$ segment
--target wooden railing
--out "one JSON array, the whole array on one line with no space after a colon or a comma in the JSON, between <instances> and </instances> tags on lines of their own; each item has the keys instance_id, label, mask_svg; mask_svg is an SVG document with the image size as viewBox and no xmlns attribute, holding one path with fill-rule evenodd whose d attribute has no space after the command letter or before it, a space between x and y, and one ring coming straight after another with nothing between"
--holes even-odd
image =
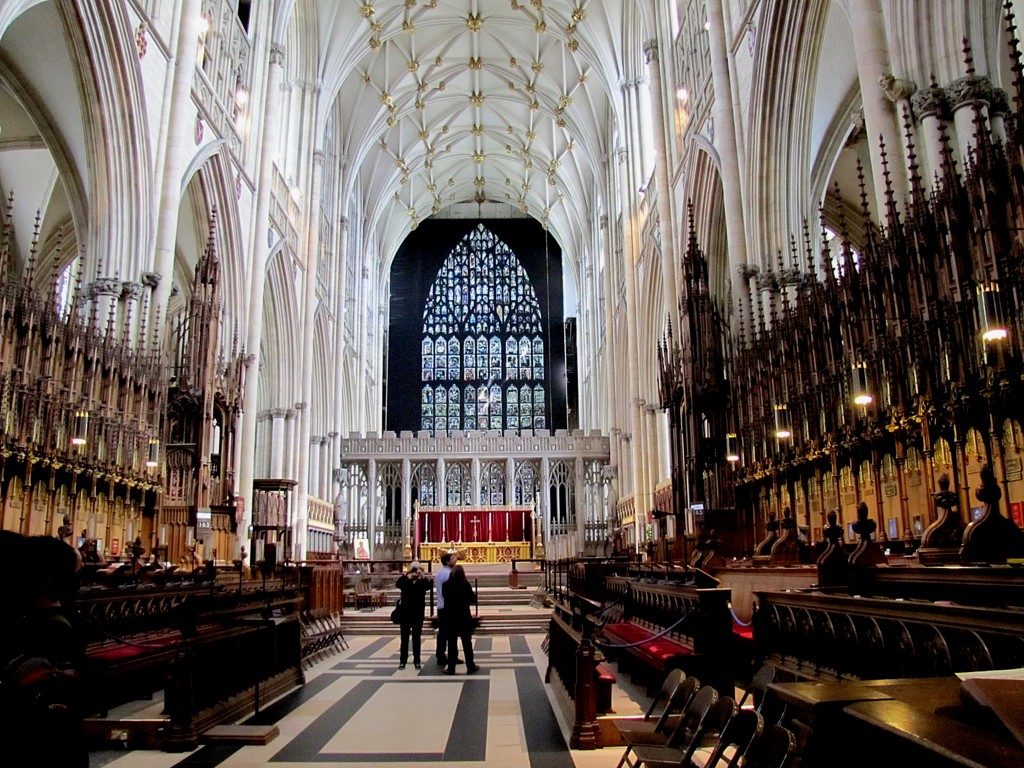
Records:
<instances>
[{"instance_id":1,"label":"wooden railing","mask_svg":"<svg viewBox=\"0 0 1024 768\"><path fill-rule=\"evenodd\" d=\"M876 598L814 592L755 592L754 637L756 655L799 678L856 679L939 676L956 672L1024 666L1024 609L958 605L912 599Z\"/></svg>"}]
</instances>

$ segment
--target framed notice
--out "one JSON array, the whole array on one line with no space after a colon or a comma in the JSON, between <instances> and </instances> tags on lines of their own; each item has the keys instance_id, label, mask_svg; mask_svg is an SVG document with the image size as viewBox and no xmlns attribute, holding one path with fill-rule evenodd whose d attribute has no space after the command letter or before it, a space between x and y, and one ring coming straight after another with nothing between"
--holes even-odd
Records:
<instances>
[{"instance_id":1,"label":"framed notice","mask_svg":"<svg viewBox=\"0 0 1024 768\"><path fill-rule=\"evenodd\" d=\"M898 530L898 522L896 518L889 518L887 522L888 528L888 535L889 539L894 540L899 537Z\"/></svg>"}]
</instances>

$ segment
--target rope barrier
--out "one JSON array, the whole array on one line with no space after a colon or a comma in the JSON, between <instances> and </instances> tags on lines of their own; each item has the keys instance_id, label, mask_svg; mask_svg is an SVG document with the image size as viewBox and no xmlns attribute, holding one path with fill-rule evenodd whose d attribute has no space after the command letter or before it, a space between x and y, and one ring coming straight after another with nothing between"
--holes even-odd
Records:
<instances>
[{"instance_id":1,"label":"rope barrier","mask_svg":"<svg viewBox=\"0 0 1024 768\"><path fill-rule=\"evenodd\" d=\"M731 605L730 605L729 609L733 620L736 625L743 627L748 627L752 625L752 621L745 622L738 618L738 617Z\"/></svg>"},{"instance_id":2,"label":"rope barrier","mask_svg":"<svg viewBox=\"0 0 1024 768\"><path fill-rule=\"evenodd\" d=\"M637 647L658 639L671 632L689 618L695 609L692 609L667 628L661 630L650 637L636 642L621 644L611 643L604 641L596 640L596 644L604 648L617 649L625 649Z\"/></svg>"}]
</instances>

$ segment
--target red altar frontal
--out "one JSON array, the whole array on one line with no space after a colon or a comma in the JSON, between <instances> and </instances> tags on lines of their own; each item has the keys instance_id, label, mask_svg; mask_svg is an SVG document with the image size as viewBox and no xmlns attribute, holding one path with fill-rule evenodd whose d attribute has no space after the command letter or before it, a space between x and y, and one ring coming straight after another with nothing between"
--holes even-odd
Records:
<instances>
[{"instance_id":1,"label":"red altar frontal","mask_svg":"<svg viewBox=\"0 0 1024 768\"><path fill-rule=\"evenodd\" d=\"M437 560L443 552L456 548L462 561L474 563L495 563L530 558L533 539L533 510L531 506L466 507L433 507L421 506L415 513L415 543L421 559Z\"/></svg>"}]
</instances>

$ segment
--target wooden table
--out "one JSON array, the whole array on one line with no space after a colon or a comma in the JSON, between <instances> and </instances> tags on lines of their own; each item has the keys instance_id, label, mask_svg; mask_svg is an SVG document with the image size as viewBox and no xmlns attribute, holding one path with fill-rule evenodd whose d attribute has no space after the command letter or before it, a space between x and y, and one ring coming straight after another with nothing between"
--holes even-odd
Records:
<instances>
[{"instance_id":1,"label":"wooden table","mask_svg":"<svg viewBox=\"0 0 1024 768\"><path fill-rule=\"evenodd\" d=\"M1024 746L995 728L971 724L951 717L948 708L935 708L894 700L852 702L843 709L844 714L861 725L852 729L849 737L853 743L860 741L858 734L863 732L871 748L860 753L875 766L894 765L926 765L930 767L965 766L969 768L1007 768L1024 765ZM886 762L878 761L884 754Z\"/></svg>"},{"instance_id":2,"label":"wooden table","mask_svg":"<svg viewBox=\"0 0 1024 768\"><path fill-rule=\"evenodd\" d=\"M786 704L785 724L795 733L801 768L814 768L818 766L832 768L835 764L834 745L843 743L844 737L840 727L842 708L851 703L861 701L882 701L892 699L889 694L876 690L856 681L830 681L826 682L777 682L769 685L768 695L777 698Z\"/></svg>"},{"instance_id":3,"label":"wooden table","mask_svg":"<svg viewBox=\"0 0 1024 768\"><path fill-rule=\"evenodd\" d=\"M836 682L795 682L773 683L769 685L769 690L788 705L801 709L813 710L837 705L844 706L852 702L874 700L887 700L893 697L887 693L877 690L861 682L852 681Z\"/></svg>"},{"instance_id":4,"label":"wooden table","mask_svg":"<svg viewBox=\"0 0 1024 768\"><path fill-rule=\"evenodd\" d=\"M907 678L852 681L772 683L769 688L770 693L787 704L789 718L787 723L797 735L803 768L884 768L891 766L998 768L1024 766L1024 749L989 710L963 703L960 696L961 681L954 676L935 678Z\"/></svg>"}]
</instances>

